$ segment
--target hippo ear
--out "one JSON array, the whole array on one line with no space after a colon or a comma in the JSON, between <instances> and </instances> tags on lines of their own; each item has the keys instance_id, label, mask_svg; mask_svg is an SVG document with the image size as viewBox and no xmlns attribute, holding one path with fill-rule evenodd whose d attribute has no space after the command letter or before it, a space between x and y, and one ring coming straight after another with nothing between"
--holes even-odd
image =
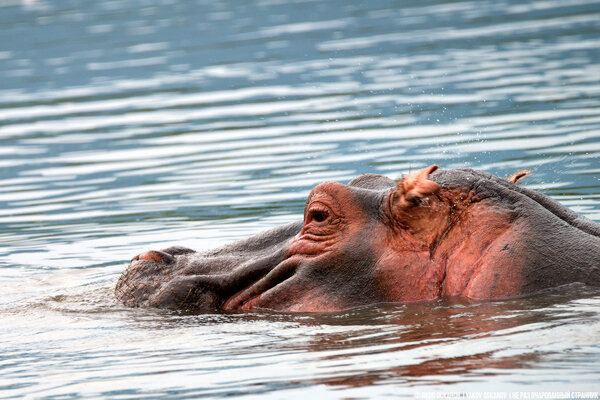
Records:
<instances>
[{"instance_id":1,"label":"hippo ear","mask_svg":"<svg viewBox=\"0 0 600 400\"><path fill-rule=\"evenodd\" d=\"M437 193L440 189L440 186L435 182L428 179L429 175L439 168L436 164L430 166L415 172L413 172L397 182L396 191L394 195L396 205L402 208L407 208L416 205L420 199L429 195Z\"/></svg>"},{"instance_id":2,"label":"hippo ear","mask_svg":"<svg viewBox=\"0 0 600 400\"><path fill-rule=\"evenodd\" d=\"M526 176L532 172L529 170L523 170L516 172L506 179L516 184L518 180Z\"/></svg>"}]
</instances>

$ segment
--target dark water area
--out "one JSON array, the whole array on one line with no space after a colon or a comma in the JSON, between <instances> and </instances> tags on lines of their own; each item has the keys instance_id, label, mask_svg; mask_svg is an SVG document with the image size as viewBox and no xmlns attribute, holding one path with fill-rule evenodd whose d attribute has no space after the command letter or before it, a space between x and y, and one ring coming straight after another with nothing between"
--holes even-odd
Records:
<instances>
[{"instance_id":1,"label":"dark water area","mask_svg":"<svg viewBox=\"0 0 600 400\"><path fill-rule=\"evenodd\" d=\"M193 397L338 398L408 397L429 392L485 391L504 392L553 391L600 391L600 290L575 285L523 299L490 302L444 301L405 305L379 305L330 314L286 314L269 312L200 315L124 307L116 302L111 291L130 258L144 250L177 244L197 249L211 248L299 218L310 189L324 180L345 182L362 173L380 173L393 178L434 163L444 168L471 167L506 177L523 168L533 172L519 184L542 192L590 219L600 221L600 1L490 1L176 1L172 0L90 1L0 0L0 385L0 398L189 398Z\"/></svg>"}]
</instances>

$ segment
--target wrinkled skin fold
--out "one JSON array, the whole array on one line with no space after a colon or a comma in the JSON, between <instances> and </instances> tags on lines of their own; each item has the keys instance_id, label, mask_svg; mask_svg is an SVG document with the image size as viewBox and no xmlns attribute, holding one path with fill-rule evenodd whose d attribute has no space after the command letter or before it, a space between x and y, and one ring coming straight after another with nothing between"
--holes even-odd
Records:
<instances>
[{"instance_id":1,"label":"wrinkled skin fold","mask_svg":"<svg viewBox=\"0 0 600 400\"><path fill-rule=\"evenodd\" d=\"M143 253L135 257L116 285L115 294L117 299L129 306L193 310L201 312L240 311L260 308L284 311L322 312L339 310L376 303L425 301L443 297L465 297L473 299L498 299L525 295L549 288L576 282L600 287L600 225L574 213L543 194L519 187L516 182L528 172L521 171L506 179L470 169L444 170L431 166L395 181L380 175L360 175L347 185L327 181L315 187L307 199L303 220L267 231L218 249L206 252L177 247Z\"/></svg>"}]
</instances>

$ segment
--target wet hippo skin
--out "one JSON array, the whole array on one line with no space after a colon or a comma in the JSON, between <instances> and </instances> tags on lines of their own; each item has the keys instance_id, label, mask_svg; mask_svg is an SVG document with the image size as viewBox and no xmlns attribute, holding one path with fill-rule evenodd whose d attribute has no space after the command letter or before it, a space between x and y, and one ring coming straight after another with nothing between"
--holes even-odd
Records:
<instances>
[{"instance_id":1,"label":"wet hippo skin","mask_svg":"<svg viewBox=\"0 0 600 400\"><path fill-rule=\"evenodd\" d=\"M303 220L270 230L212 251L198 252L180 247L145 252L135 257L116 285L115 292L117 299L129 306L195 310L202 312L249 310L259 308L287 311L324 312L383 302L410 302L431 300L442 297L464 297L474 299L499 299L530 294L545 289L576 282L600 287L600 225L580 216L541 193L519 187L515 182L526 173L518 173L507 179L471 169L439 170L437 166L431 166L395 181L380 175L369 174L359 176L346 185L333 182L324 182L315 187L307 199Z\"/></svg>"}]
</instances>

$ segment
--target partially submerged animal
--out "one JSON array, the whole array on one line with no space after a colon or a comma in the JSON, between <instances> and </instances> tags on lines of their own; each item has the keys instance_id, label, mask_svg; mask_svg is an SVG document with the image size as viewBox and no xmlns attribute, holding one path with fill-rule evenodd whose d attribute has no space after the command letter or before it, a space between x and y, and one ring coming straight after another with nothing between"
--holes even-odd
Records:
<instances>
[{"instance_id":1,"label":"partially submerged animal","mask_svg":"<svg viewBox=\"0 0 600 400\"><path fill-rule=\"evenodd\" d=\"M116 297L126 305L132 306L195 310L202 312L249 310L263 308L285 311L325 312L384 302L407 302L431 300L442 297L465 297L473 299L498 299L523 295L574 282L600 286L600 225L580 216L543 194L517 186L516 181L527 173L520 172L507 179L471 169L441 170L433 165L395 181L381 175L369 174L359 176L346 185L327 181L316 186L307 198L303 220L270 230L212 251L198 252L182 247L172 247L158 251L148 251L137 256L120 278L115 289Z\"/></svg>"}]
</instances>

